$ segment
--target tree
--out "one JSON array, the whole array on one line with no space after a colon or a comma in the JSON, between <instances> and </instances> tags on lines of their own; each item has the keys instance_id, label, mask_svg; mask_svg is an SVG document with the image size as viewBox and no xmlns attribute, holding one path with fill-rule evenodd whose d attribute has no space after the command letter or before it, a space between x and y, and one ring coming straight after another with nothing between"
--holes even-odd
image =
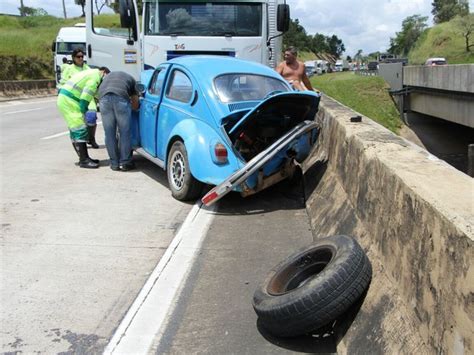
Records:
<instances>
[{"instance_id":1,"label":"tree","mask_svg":"<svg viewBox=\"0 0 474 355\"><path fill-rule=\"evenodd\" d=\"M27 16L46 16L49 14L42 8L36 8L25 6L21 6L23 7L18 8L20 12L20 16L24 17Z\"/></svg>"},{"instance_id":2,"label":"tree","mask_svg":"<svg viewBox=\"0 0 474 355\"><path fill-rule=\"evenodd\" d=\"M311 38L311 50L315 53L321 53L328 52L328 46L325 35L317 33Z\"/></svg>"},{"instance_id":3,"label":"tree","mask_svg":"<svg viewBox=\"0 0 474 355\"><path fill-rule=\"evenodd\" d=\"M474 13L471 13L466 16L457 16L454 21L454 24L456 27L457 32L461 34L464 37L465 41L465 48L467 52L470 52L470 48L474 46L474 44L470 43L470 39L474 32Z\"/></svg>"},{"instance_id":4,"label":"tree","mask_svg":"<svg viewBox=\"0 0 474 355\"><path fill-rule=\"evenodd\" d=\"M456 16L465 16L469 14L469 5L468 0L433 0L431 13L433 14L435 23L439 23L446 22L452 19Z\"/></svg>"},{"instance_id":5,"label":"tree","mask_svg":"<svg viewBox=\"0 0 474 355\"><path fill-rule=\"evenodd\" d=\"M340 58L341 54L345 51L345 47L341 39L339 39L336 35L332 35L332 36L326 38L328 46L328 52L334 56L338 58Z\"/></svg>"},{"instance_id":6,"label":"tree","mask_svg":"<svg viewBox=\"0 0 474 355\"><path fill-rule=\"evenodd\" d=\"M81 17L85 17L85 13L84 9L86 2L86 0L74 0L75 4L81 6L82 10L82 14ZM63 1L64 3L64 0ZM96 3L97 5L97 2Z\"/></svg>"},{"instance_id":7,"label":"tree","mask_svg":"<svg viewBox=\"0 0 474 355\"><path fill-rule=\"evenodd\" d=\"M311 45L310 40L303 26L300 25L298 19L290 20L289 30L284 34L283 39L283 44L284 48L289 46L293 46L300 50L311 50Z\"/></svg>"},{"instance_id":8,"label":"tree","mask_svg":"<svg viewBox=\"0 0 474 355\"><path fill-rule=\"evenodd\" d=\"M402 28L401 32L397 32L395 38L390 38L390 45L389 52L403 56L406 56L413 47L416 42L420 36L427 26L426 22L428 18L427 16L416 15L412 15L404 19L402 23Z\"/></svg>"}]
</instances>

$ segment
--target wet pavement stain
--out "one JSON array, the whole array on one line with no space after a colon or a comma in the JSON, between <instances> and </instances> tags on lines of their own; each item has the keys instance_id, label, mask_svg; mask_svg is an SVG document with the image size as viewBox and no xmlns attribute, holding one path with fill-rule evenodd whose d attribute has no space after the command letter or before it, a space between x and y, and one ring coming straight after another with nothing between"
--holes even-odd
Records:
<instances>
[{"instance_id":1,"label":"wet pavement stain","mask_svg":"<svg viewBox=\"0 0 474 355\"><path fill-rule=\"evenodd\" d=\"M58 353L58 355L96 354L102 353L105 346L105 339L94 334L79 334L73 333L68 330L61 338L67 341L71 344L67 351Z\"/></svg>"}]
</instances>

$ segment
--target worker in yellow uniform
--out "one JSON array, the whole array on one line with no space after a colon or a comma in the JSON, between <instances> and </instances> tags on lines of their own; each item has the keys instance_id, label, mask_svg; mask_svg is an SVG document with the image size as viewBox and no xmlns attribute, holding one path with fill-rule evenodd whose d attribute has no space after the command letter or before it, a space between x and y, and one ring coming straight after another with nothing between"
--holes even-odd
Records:
<instances>
[{"instance_id":1,"label":"worker in yellow uniform","mask_svg":"<svg viewBox=\"0 0 474 355\"><path fill-rule=\"evenodd\" d=\"M70 133L70 137L74 148L79 156L79 166L82 168L98 168L99 161L90 158L88 154L87 147L88 132L85 117L89 104L93 100L99 86L104 76L110 72L105 66L98 69L89 69L78 73L74 75L62 85L58 95L57 103L58 107L66 122Z\"/></svg>"},{"instance_id":2,"label":"worker in yellow uniform","mask_svg":"<svg viewBox=\"0 0 474 355\"><path fill-rule=\"evenodd\" d=\"M79 48L73 49L72 56L73 63L67 66L62 74L61 73L60 87L71 78L71 77L79 72L90 69L90 68L84 61L84 55L83 49ZM94 99L89 104L88 110L85 116L88 132L88 139L87 143L94 149L100 148L95 139L95 136L97 124L97 106Z\"/></svg>"}]
</instances>

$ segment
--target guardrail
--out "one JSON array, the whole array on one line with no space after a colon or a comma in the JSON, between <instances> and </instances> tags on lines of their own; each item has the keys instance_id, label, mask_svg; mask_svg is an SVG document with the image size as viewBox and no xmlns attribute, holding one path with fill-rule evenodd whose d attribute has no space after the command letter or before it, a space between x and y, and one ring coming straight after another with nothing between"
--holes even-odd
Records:
<instances>
[{"instance_id":1,"label":"guardrail","mask_svg":"<svg viewBox=\"0 0 474 355\"><path fill-rule=\"evenodd\" d=\"M54 94L56 91L56 85L54 80L31 80L17 81L13 80L11 81L0 81L0 97L7 98L19 97L33 95L50 94Z\"/></svg>"},{"instance_id":2,"label":"guardrail","mask_svg":"<svg viewBox=\"0 0 474 355\"><path fill-rule=\"evenodd\" d=\"M378 70L370 70L365 69L361 70L357 70L354 72L358 75L369 76L375 76L379 75L378 72Z\"/></svg>"}]
</instances>

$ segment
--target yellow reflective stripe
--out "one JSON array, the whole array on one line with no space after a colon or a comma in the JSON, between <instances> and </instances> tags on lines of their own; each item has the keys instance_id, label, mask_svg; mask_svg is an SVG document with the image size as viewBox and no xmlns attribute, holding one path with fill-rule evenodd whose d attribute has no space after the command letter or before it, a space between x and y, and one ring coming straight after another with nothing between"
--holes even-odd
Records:
<instances>
[{"instance_id":1,"label":"yellow reflective stripe","mask_svg":"<svg viewBox=\"0 0 474 355\"><path fill-rule=\"evenodd\" d=\"M84 93L88 94L93 97L95 95L95 91L89 90L88 88L84 88L83 90L83 94Z\"/></svg>"},{"instance_id":2,"label":"yellow reflective stripe","mask_svg":"<svg viewBox=\"0 0 474 355\"><path fill-rule=\"evenodd\" d=\"M67 81L63 87L65 86L69 86L71 89L72 90L78 90L80 93L82 90L82 88L72 81Z\"/></svg>"}]
</instances>

